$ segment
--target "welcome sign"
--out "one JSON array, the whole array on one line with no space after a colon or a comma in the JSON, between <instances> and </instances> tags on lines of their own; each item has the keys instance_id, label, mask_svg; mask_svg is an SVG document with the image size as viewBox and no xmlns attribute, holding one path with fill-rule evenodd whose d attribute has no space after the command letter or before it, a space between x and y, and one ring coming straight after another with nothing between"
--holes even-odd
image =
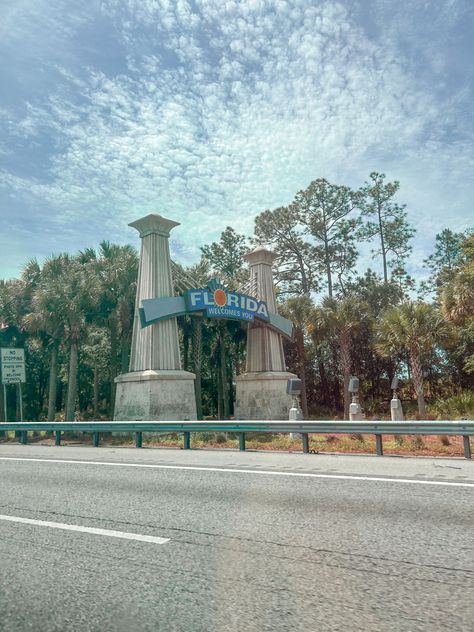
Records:
<instances>
[{"instance_id":1,"label":"welcome sign","mask_svg":"<svg viewBox=\"0 0 474 632\"><path fill-rule=\"evenodd\" d=\"M207 289L192 289L187 291L184 296L186 308L188 312L201 311L205 311L207 317L227 318L247 321L251 321L256 317L262 320L269 321L269 316L267 306L265 302L256 299L247 295L235 292L227 291L222 284L214 280L209 283Z\"/></svg>"},{"instance_id":2,"label":"welcome sign","mask_svg":"<svg viewBox=\"0 0 474 632\"><path fill-rule=\"evenodd\" d=\"M293 326L291 322L278 314L269 312L266 302L253 297L226 289L224 285L217 280L212 280L206 288L190 289L181 297L166 297L142 300L140 315L142 327L146 327L156 322L178 316L188 314L203 315L207 317L231 319L251 322L255 319L259 320L286 337L292 338Z\"/></svg>"}]
</instances>

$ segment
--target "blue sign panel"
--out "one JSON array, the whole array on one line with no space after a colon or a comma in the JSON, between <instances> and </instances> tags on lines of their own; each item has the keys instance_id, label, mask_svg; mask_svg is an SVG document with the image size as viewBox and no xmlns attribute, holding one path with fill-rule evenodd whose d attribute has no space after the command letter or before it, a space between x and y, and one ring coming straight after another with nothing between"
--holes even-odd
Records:
<instances>
[{"instance_id":1,"label":"blue sign panel","mask_svg":"<svg viewBox=\"0 0 474 632\"><path fill-rule=\"evenodd\" d=\"M201 311L205 311L207 317L227 318L248 321L252 321L255 317L265 321L270 320L266 303L244 294L229 291L219 284L210 282L208 289L192 289L187 291L184 296L186 308L187 312Z\"/></svg>"},{"instance_id":2,"label":"blue sign panel","mask_svg":"<svg viewBox=\"0 0 474 632\"><path fill-rule=\"evenodd\" d=\"M164 297L153 299L143 299L140 310L140 314L142 327L146 327L156 322L185 314L194 313L198 315L202 314L208 317L217 318L235 319L250 322L256 319L263 321L270 327L285 336L292 338L293 326L291 322L278 314L269 312L265 302L244 294L227 290L220 282L213 279L206 288L187 290L183 297Z\"/></svg>"}]
</instances>

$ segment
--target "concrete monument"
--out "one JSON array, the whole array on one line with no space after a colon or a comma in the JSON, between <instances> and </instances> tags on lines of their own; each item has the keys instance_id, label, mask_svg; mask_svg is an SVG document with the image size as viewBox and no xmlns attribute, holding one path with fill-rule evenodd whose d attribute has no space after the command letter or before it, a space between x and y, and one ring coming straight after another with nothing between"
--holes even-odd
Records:
<instances>
[{"instance_id":1,"label":"concrete monument","mask_svg":"<svg viewBox=\"0 0 474 632\"><path fill-rule=\"evenodd\" d=\"M140 259L129 372L118 376L115 380L117 385L114 420L196 420L196 410L194 386L195 374L181 370L177 322L175 317L154 323L146 327L142 327L140 311L142 300L173 296L173 290L169 246L169 232L179 223L154 214L150 214L128 225L139 231L141 242Z\"/></svg>"},{"instance_id":2,"label":"concrete monument","mask_svg":"<svg viewBox=\"0 0 474 632\"><path fill-rule=\"evenodd\" d=\"M286 371L286 367L281 334L265 324L255 321L248 324L247 341L247 355L246 372L236 377L236 392L235 413L236 419L287 419L292 403L291 395L287 394L287 380L297 376ZM273 284L272 264L275 258L274 254L263 247L258 247L245 256L250 265L250 285L253 295L258 299L266 302L269 313L277 314L277 309Z\"/></svg>"}]
</instances>

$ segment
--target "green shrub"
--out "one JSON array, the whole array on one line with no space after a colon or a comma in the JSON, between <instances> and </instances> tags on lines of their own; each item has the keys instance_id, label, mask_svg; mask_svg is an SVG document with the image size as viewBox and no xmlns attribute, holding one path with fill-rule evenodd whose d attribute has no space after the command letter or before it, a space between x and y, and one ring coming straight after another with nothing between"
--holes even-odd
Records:
<instances>
[{"instance_id":1,"label":"green shrub","mask_svg":"<svg viewBox=\"0 0 474 632\"><path fill-rule=\"evenodd\" d=\"M424 448L425 446L422 438L420 435L416 435L413 439L412 444L414 449L419 450Z\"/></svg>"},{"instance_id":2,"label":"green shrub","mask_svg":"<svg viewBox=\"0 0 474 632\"><path fill-rule=\"evenodd\" d=\"M225 433L217 433L215 437L215 443L219 444L223 444L227 442L227 438Z\"/></svg>"},{"instance_id":3,"label":"green shrub","mask_svg":"<svg viewBox=\"0 0 474 632\"><path fill-rule=\"evenodd\" d=\"M444 399L437 399L431 407L430 406L432 412L436 415L438 419L445 419L474 418L474 391L464 391L460 393Z\"/></svg>"}]
</instances>

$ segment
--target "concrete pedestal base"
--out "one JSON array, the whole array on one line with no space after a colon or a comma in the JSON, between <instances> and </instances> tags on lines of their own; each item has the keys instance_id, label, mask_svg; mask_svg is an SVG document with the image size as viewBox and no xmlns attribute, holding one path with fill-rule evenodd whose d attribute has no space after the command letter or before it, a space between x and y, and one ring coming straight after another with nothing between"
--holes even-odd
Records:
<instances>
[{"instance_id":1,"label":"concrete pedestal base","mask_svg":"<svg viewBox=\"0 0 474 632\"><path fill-rule=\"evenodd\" d=\"M288 379L298 377L290 372L255 372L253 373L246 373L236 377L236 389L235 418L245 420L287 420L292 403L292 397L286 393Z\"/></svg>"},{"instance_id":2,"label":"concrete pedestal base","mask_svg":"<svg viewBox=\"0 0 474 632\"><path fill-rule=\"evenodd\" d=\"M172 421L197 420L194 385L195 374L179 370L144 370L119 375L115 380L117 386L115 403L114 420L119 421L143 421L147 420L154 421L167 420Z\"/></svg>"}]
</instances>

